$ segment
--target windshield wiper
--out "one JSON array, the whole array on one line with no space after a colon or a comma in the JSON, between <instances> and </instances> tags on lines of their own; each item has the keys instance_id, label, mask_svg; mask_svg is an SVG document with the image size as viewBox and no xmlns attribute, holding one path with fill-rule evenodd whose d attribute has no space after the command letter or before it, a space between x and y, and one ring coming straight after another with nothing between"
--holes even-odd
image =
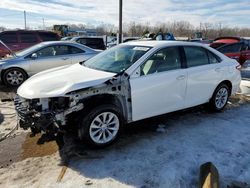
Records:
<instances>
[{"instance_id":1,"label":"windshield wiper","mask_svg":"<svg viewBox=\"0 0 250 188\"><path fill-rule=\"evenodd\" d=\"M81 65L86 66L85 63L87 61L82 61L78 63Z\"/></svg>"}]
</instances>

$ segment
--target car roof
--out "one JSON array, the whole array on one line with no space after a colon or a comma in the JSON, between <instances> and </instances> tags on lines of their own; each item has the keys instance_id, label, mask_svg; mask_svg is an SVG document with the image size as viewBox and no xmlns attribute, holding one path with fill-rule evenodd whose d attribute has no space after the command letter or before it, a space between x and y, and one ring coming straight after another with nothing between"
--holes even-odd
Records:
<instances>
[{"instance_id":1,"label":"car roof","mask_svg":"<svg viewBox=\"0 0 250 188\"><path fill-rule=\"evenodd\" d=\"M42 42L39 44L45 45L58 44L67 44L65 45L70 44L77 44L75 45L79 44L73 41L44 41L46 42Z\"/></svg>"},{"instance_id":2,"label":"car roof","mask_svg":"<svg viewBox=\"0 0 250 188\"><path fill-rule=\"evenodd\" d=\"M78 39L99 39L104 40L102 36L76 36L74 37L73 37L69 40L74 41Z\"/></svg>"},{"instance_id":3,"label":"car roof","mask_svg":"<svg viewBox=\"0 0 250 188\"><path fill-rule=\"evenodd\" d=\"M56 44L61 45L68 45L79 46L77 47L82 48L87 49L92 51L96 51L96 50L89 47L85 45L78 43L74 41L66 40L68 41L49 41L38 43L43 46L52 45L58 45Z\"/></svg>"},{"instance_id":4,"label":"car roof","mask_svg":"<svg viewBox=\"0 0 250 188\"><path fill-rule=\"evenodd\" d=\"M154 40L146 41L142 41L138 40L140 41L133 41L125 43L123 44L130 45L134 45L143 46L154 47L159 48L167 46L176 46L180 45L181 46L185 45L190 46L202 46L204 47L205 45L200 43L192 42L176 41L152 41Z\"/></svg>"}]
</instances>

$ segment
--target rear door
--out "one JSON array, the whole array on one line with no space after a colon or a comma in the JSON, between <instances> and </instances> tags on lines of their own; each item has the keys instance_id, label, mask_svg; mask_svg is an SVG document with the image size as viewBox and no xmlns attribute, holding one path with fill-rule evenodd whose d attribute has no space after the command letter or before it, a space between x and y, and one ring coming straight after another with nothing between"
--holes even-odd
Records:
<instances>
[{"instance_id":1,"label":"rear door","mask_svg":"<svg viewBox=\"0 0 250 188\"><path fill-rule=\"evenodd\" d=\"M36 44L37 43L39 42L38 39L36 32L19 32L20 44L20 49L24 49Z\"/></svg>"},{"instance_id":2,"label":"rear door","mask_svg":"<svg viewBox=\"0 0 250 188\"><path fill-rule=\"evenodd\" d=\"M72 58L70 53L71 53L69 48L68 45L51 45L53 46L48 46L39 50L35 52L37 54L37 58L33 59L32 59L31 55L26 58L29 58L30 64L30 68L31 74L34 74L39 72L45 70L56 67L61 66L72 64Z\"/></svg>"},{"instance_id":3,"label":"rear door","mask_svg":"<svg viewBox=\"0 0 250 188\"><path fill-rule=\"evenodd\" d=\"M180 54L179 47L169 47L158 51L154 54L140 66L141 75L134 77L130 78L131 93L132 99L132 117L133 121L142 119L158 115L177 110L183 108L185 100L186 84L187 74L186 69L182 68L181 58Z\"/></svg>"},{"instance_id":4,"label":"rear door","mask_svg":"<svg viewBox=\"0 0 250 188\"><path fill-rule=\"evenodd\" d=\"M190 46L183 46L186 58L187 68L187 90L185 104L185 108L190 107L202 104L209 101L213 94L214 90L220 82L223 77L223 74L228 71L226 66L223 67L220 62L220 58L213 53L202 47Z\"/></svg>"}]
</instances>

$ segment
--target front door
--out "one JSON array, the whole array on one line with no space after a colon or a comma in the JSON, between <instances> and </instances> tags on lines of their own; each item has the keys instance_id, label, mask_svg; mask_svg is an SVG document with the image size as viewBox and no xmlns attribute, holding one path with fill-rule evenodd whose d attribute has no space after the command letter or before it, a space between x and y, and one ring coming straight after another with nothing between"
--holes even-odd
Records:
<instances>
[{"instance_id":1,"label":"front door","mask_svg":"<svg viewBox=\"0 0 250 188\"><path fill-rule=\"evenodd\" d=\"M30 56L30 69L31 75L35 74L44 70L45 70L56 67L72 64L72 59L68 46L64 45L57 45L53 46L49 46L35 52L37 56L37 58L32 59Z\"/></svg>"},{"instance_id":2,"label":"front door","mask_svg":"<svg viewBox=\"0 0 250 188\"><path fill-rule=\"evenodd\" d=\"M140 66L141 75L137 77L131 77L130 82L131 87L132 107L132 120L134 121L154 116L181 109L184 105L185 98L186 86L187 73L185 69L182 69L182 66L179 49L178 47L169 47L160 50L154 54Z\"/></svg>"}]
</instances>

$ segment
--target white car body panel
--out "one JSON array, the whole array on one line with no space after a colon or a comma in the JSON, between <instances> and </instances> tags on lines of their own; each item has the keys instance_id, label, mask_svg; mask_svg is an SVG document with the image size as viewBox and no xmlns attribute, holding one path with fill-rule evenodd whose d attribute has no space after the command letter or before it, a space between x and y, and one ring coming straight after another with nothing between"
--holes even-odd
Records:
<instances>
[{"instance_id":1,"label":"white car body panel","mask_svg":"<svg viewBox=\"0 0 250 188\"><path fill-rule=\"evenodd\" d=\"M45 71L35 75L26 81L19 87L17 92L21 97L29 99L40 98L45 98L63 96L68 92L89 87L94 86L100 84L113 77L116 74L87 68L79 64L75 64L75 65L56 68L52 70Z\"/></svg>"},{"instance_id":2,"label":"white car body panel","mask_svg":"<svg viewBox=\"0 0 250 188\"><path fill-rule=\"evenodd\" d=\"M183 43L187 46L200 46L218 55L223 60L219 63L211 64L172 71L168 71L147 76L140 77L138 71L135 67L139 67L148 57L161 48L157 48L152 52L145 54L144 58L133 65L133 68L126 71L132 75L130 81L131 87L132 109L132 120L135 121L183 109L206 103L210 100L217 86L224 80L229 80L232 84L232 94L234 94L238 91L241 78L240 73L236 68L238 62L227 57L210 47L199 44L193 45L193 43ZM185 85L183 80L180 84L180 82L177 78L182 75L185 75ZM169 46L175 46L175 43L169 42ZM163 79L163 74L169 79ZM151 79L153 75L155 78Z\"/></svg>"},{"instance_id":3,"label":"white car body panel","mask_svg":"<svg viewBox=\"0 0 250 188\"><path fill-rule=\"evenodd\" d=\"M153 74L136 78L131 78L130 80L132 101L132 117L134 121L162 114L180 109L184 107L186 90L187 72L185 69L176 70L158 73Z\"/></svg>"},{"instance_id":4,"label":"white car body panel","mask_svg":"<svg viewBox=\"0 0 250 188\"><path fill-rule=\"evenodd\" d=\"M225 61L228 62L230 62L230 65L228 67L228 72L224 74L225 79L230 80L232 84L232 94L234 94L238 92L239 90L240 85L241 81L241 73L240 75L239 71L235 71L235 67L240 65L236 60L226 57L227 58L229 59ZM229 61L230 60L232 61Z\"/></svg>"},{"instance_id":5,"label":"white car body panel","mask_svg":"<svg viewBox=\"0 0 250 188\"><path fill-rule=\"evenodd\" d=\"M222 67L220 62L217 64L210 64L206 65L187 68L188 75L187 82L187 90L186 95L185 106L186 108L197 105L202 104L209 101L212 96L215 89L220 82L223 81L223 72L227 71L228 67Z\"/></svg>"}]
</instances>

